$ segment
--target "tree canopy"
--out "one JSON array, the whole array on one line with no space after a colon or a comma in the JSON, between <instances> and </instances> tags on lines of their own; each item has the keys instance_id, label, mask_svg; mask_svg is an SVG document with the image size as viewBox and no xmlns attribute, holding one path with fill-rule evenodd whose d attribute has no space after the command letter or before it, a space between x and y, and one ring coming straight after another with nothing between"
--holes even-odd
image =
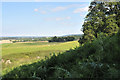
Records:
<instances>
[{"instance_id":1,"label":"tree canopy","mask_svg":"<svg viewBox=\"0 0 120 80\"><path fill-rule=\"evenodd\" d=\"M100 33L103 33L105 37L106 36L110 36L118 32L118 31L120 27L120 2L102 2L92 1L89 7L89 13L86 15L84 23L82 27L82 30L84 34L82 37L81 39L80 37L79 43L81 43L81 44L86 42L88 41L92 41L96 38L97 38Z\"/></svg>"}]
</instances>

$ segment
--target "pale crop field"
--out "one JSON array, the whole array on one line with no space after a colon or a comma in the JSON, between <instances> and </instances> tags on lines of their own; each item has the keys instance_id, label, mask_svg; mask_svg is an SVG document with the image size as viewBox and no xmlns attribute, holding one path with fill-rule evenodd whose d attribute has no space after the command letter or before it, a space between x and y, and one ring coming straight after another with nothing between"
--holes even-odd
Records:
<instances>
[{"instance_id":1,"label":"pale crop field","mask_svg":"<svg viewBox=\"0 0 120 80\"><path fill-rule=\"evenodd\" d=\"M68 42L58 43L56 42L52 43L44 42L28 43L12 43L2 44L2 66L3 74L7 73L8 72L14 68L15 67L17 67L21 65L28 64L38 61L45 58L45 56L49 57L50 55L50 54L54 53L57 54L61 52L61 53L65 51L76 47L80 45L79 44L78 41L72 41Z\"/></svg>"}]
</instances>

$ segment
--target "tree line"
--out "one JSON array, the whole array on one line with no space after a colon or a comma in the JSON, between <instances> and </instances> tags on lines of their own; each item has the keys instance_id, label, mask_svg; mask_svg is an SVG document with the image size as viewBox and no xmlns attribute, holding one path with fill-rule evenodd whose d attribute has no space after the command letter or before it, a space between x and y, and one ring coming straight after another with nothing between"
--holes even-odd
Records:
<instances>
[{"instance_id":1,"label":"tree line","mask_svg":"<svg viewBox=\"0 0 120 80\"><path fill-rule=\"evenodd\" d=\"M70 36L64 37L58 37L54 36L51 40L47 40L50 42L62 42L71 41L75 40L75 38Z\"/></svg>"}]
</instances>

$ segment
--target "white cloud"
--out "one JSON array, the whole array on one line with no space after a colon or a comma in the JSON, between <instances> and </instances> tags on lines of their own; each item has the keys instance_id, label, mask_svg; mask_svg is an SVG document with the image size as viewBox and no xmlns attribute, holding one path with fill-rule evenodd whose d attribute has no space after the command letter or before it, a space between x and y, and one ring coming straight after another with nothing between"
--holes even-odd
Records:
<instances>
[{"instance_id":1,"label":"white cloud","mask_svg":"<svg viewBox=\"0 0 120 80\"><path fill-rule=\"evenodd\" d=\"M40 2L44 0L42 0L35 0L35 2Z\"/></svg>"},{"instance_id":2,"label":"white cloud","mask_svg":"<svg viewBox=\"0 0 120 80\"><path fill-rule=\"evenodd\" d=\"M85 17L87 15L85 14L80 14L80 16Z\"/></svg>"},{"instance_id":3,"label":"white cloud","mask_svg":"<svg viewBox=\"0 0 120 80\"><path fill-rule=\"evenodd\" d=\"M86 6L85 9L83 8L79 8L77 7L82 7L86 5L87 4L72 4L70 5L62 6L58 6L54 8L50 9L48 6L47 10L53 12L63 11L71 8L78 8L77 11L75 9L74 13L76 13L81 9L83 9L84 11L88 8ZM35 12L39 12L38 11L42 14L46 14L46 9L44 8L39 8L37 9L38 8L34 9ZM50 6L52 5L47 5Z\"/></svg>"},{"instance_id":4,"label":"white cloud","mask_svg":"<svg viewBox=\"0 0 120 80\"><path fill-rule=\"evenodd\" d=\"M35 12L39 11L37 10L39 9L34 9Z\"/></svg>"},{"instance_id":5,"label":"white cloud","mask_svg":"<svg viewBox=\"0 0 120 80\"><path fill-rule=\"evenodd\" d=\"M63 25L67 27L71 27L75 26L75 23L66 21L67 22L61 22L61 25Z\"/></svg>"},{"instance_id":6,"label":"white cloud","mask_svg":"<svg viewBox=\"0 0 120 80\"><path fill-rule=\"evenodd\" d=\"M58 17L54 20L58 21L65 20L70 20L72 18L69 16L67 17Z\"/></svg>"},{"instance_id":7,"label":"white cloud","mask_svg":"<svg viewBox=\"0 0 120 80\"><path fill-rule=\"evenodd\" d=\"M32 3L33 2L91 2L91 0L31 0ZM29 2L30 0L17 0L20 1L25 1ZM2 0L5 1L10 1L8 0ZM14 1L18 1L16 0L11 0Z\"/></svg>"},{"instance_id":8,"label":"white cloud","mask_svg":"<svg viewBox=\"0 0 120 80\"><path fill-rule=\"evenodd\" d=\"M40 12L42 14L46 14L47 12L43 10L40 9L42 8L37 9L37 8L33 10L36 12Z\"/></svg>"},{"instance_id":9,"label":"white cloud","mask_svg":"<svg viewBox=\"0 0 120 80\"><path fill-rule=\"evenodd\" d=\"M68 8L66 7L57 7L51 10L54 12L65 10Z\"/></svg>"},{"instance_id":10,"label":"white cloud","mask_svg":"<svg viewBox=\"0 0 120 80\"><path fill-rule=\"evenodd\" d=\"M60 21L65 19L61 17L59 17L55 19L57 20L55 21Z\"/></svg>"},{"instance_id":11,"label":"white cloud","mask_svg":"<svg viewBox=\"0 0 120 80\"><path fill-rule=\"evenodd\" d=\"M83 5L79 4L70 4L72 5L63 6L59 6L55 8L54 7L51 11L55 12L60 11L66 10L70 8L77 7L85 6L87 4L81 4Z\"/></svg>"},{"instance_id":12,"label":"white cloud","mask_svg":"<svg viewBox=\"0 0 120 80\"><path fill-rule=\"evenodd\" d=\"M72 4L67 6L70 8L77 7L87 6L86 5L86 4Z\"/></svg>"},{"instance_id":13,"label":"white cloud","mask_svg":"<svg viewBox=\"0 0 120 80\"><path fill-rule=\"evenodd\" d=\"M88 5L87 7L79 8L75 9L73 12L73 13L77 13L86 12L88 11Z\"/></svg>"},{"instance_id":14,"label":"white cloud","mask_svg":"<svg viewBox=\"0 0 120 80\"><path fill-rule=\"evenodd\" d=\"M43 20L48 21L53 21L55 19L51 18L46 18Z\"/></svg>"},{"instance_id":15,"label":"white cloud","mask_svg":"<svg viewBox=\"0 0 120 80\"><path fill-rule=\"evenodd\" d=\"M65 18L67 19L71 19L71 17L69 16L67 17Z\"/></svg>"},{"instance_id":16,"label":"white cloud","mask_svg":"<svg viewBox=\"0 0 120 80\"><path fill-rule=\"evenodd\" d=\"M41 14L46 14L48 12L44 11L40 11Z\"/></svg>"}]
</instances>

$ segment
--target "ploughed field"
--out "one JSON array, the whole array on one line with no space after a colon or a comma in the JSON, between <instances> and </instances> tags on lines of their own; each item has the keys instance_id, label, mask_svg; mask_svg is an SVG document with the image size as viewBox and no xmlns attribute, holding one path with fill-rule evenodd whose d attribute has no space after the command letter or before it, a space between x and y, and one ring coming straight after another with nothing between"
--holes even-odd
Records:
<instances>
[{"instance_id":1,"label":"ploughed field","mask_svg":"<svg viewBox=\"0 0 120 80\"><path fill-rule=\"evenodd\" d=\"M28 43L14 43L0 44L1 46L2 44L2 68L3 74L5 74L11 70L15 67L22 66L20 65L28 64L38 61L42 59L45 59L46 55L48 57L54 53L57 54L61 52L63 52L67 50L75 48L76 46L80 46L79 45L78 41L69 41L71 42L67 42L59 43L55 42L51 43L47 42L36 42L30 43L32 42Z\"/></svg>"}]
</instances>

